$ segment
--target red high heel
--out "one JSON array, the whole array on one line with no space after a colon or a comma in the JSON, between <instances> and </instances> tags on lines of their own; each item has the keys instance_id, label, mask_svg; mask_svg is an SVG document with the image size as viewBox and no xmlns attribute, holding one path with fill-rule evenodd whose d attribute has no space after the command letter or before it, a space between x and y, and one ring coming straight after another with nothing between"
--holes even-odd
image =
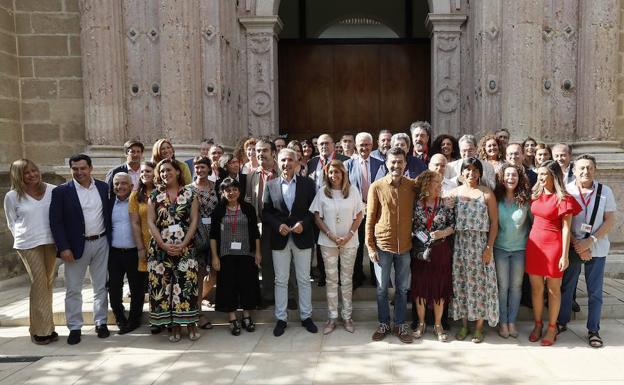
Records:
<instances>
[{"instance_id":1,"label":"red high heel","mask_svg":"<svg viewBox=\"0 0 624 385\"><path fill-rule=\"evenodd\" d=\"M554 339L552 340L548 340L544 338L541 341L541 346L551 346L554 344L557 339L557 333L555 333ZM548 329L553 329L556 331L557 329L557 328L556 324L549 324L548 327Z\"/></svg>"},{"instance_id":2,"label":"red high heel","mask_svg":"<svg viewBox=\"0 0 624 385\"><path fill-rule=\"evenodd\" d=\"M542 336L543 321L541 320L536 320L534 330L530 333L529 337L529 341L532 342L537 342ZM535 331L539 329L539 334Z\"/></svg>"}]
</instances>

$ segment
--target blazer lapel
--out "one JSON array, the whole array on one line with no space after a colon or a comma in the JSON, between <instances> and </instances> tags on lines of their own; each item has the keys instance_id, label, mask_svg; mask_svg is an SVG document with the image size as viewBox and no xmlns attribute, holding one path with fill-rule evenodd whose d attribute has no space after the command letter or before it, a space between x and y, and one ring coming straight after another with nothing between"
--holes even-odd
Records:
<instances>
[{"instance_id":1,"label":"blazer lapel","mask_svg":"<svg viewBox=\"0 0 624 385\"><path fill-rule=\"evenodd\" d=\"M85 223L84 216L81 204L80 203L79 197L77 193L77 189L75 185L73 178L72 180L68 182L68 185L70 193L70 202L76 207L77 211L78 212L81 219L82 229L83 235L85 230L84 227Z\"/></svg>"}]
</instances>

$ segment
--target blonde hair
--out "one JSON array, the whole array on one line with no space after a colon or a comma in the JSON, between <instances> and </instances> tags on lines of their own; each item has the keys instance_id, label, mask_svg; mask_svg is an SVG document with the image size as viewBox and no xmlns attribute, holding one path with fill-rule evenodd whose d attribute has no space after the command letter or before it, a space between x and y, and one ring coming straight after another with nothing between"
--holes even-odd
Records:
<instances>
[{"instance_id":1,"label":"blonde hair","mask_svg":"<svg viewBox=\"0 0 624 385\"><path fill-rule=\"evenodd\" d=\"M565 187L563 181L563 176L561 168L559 164L555 161L551 160L547 160L541 164L537 171L542 168L546 169L550 175L553 179L554 189L559 203L568 195ZM544 187L538 182L533 187L531 196L532 200L536 200L541 196L544 191Z\"/></svg>"},{"instance_id":2,"label":"blonde hair","mask_svg":"<svg viewBox=\"0 0 624 385\"><path fill-rule=\"evenodd\" d=\"M325 171L323 169L324 192L328 198L332 198L331 183L329 180L329 170L332 166L337 169L341 172L342 176L341 191L344 198L348 198L351 185L350 186L349 176L345 167L342 161L335 159L329 163Z\"/></svg>"},{"instance_id":3,"label":"blonde hair","mask_svg":"<svg viewBox=\"0 0 624 385\"><path fill-rule=\"evenodd\" d=\"M169 144L172 148L173 156L172 154L172 159L175 159L175 151L171 141L165 138L161 138L154 143L152 150L152 156L151 160L156 163L160 162L162 160L161 151L161 146L165 143Z\"/></svg>"},{"instance_id":4,"label":"blonde hair","mask_svg":"<svg viewBox=\"0 0 624 385\"><path fill-rule=\"evenodd\" d=\"M24 172L28 166L32 166L35 170L39 172L40 179L37 187L39 193L43 193L45 190L45 184L42 180L41 175L39 169L35 163L28 159L18 159L11 164L9 173L10 177L11 185L11 189L16 191L19 199L23 198L25 194L25 186L23 178Z\"/></svg>"}]
</instances>

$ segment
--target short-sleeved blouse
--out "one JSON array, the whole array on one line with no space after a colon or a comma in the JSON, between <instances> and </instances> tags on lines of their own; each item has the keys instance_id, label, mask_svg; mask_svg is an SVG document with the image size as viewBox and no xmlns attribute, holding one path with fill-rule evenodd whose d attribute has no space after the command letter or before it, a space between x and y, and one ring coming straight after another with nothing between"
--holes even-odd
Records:
<instances>
[{"instance_id":1,"label":"short-sleeved blouse","mask_svg":"<svg viewBox=\"0 0 624 385\"><path fill-rule=\"evenodd\" d=\"M348 235L352 224L358 214L364 210L361 195L356 187L351 186L348 197L344 198L341 190L332 190L332 198L327 197L322 189L316 195L309 209L312 213L318 212L329 231L339 237L343 237ZM337 247L334 241L328 238L326 234L321 232L319 235L318 244L322 246L333 247ZM358 236L354 236L343 246L349 248L359 246Z\"/></svg>"},{"instance_id":2,"label":"short-sleeved blouse","mask_svg":"<svg viewBox=\"0 0 624 385\"><path fill-rule=\"evenodd\" d=\"M147 216L147 212L148 208L147 203L147 199L143 202L138 202L138 192L135 191L130 194L129 201L128 210L130 214L135 214L139 216L141 229L141 234L144 246L147 250L151 239L151 235L149 231L149 228ZM148 198L151 193L148 192Z\"/></svg>"}]
</instances>

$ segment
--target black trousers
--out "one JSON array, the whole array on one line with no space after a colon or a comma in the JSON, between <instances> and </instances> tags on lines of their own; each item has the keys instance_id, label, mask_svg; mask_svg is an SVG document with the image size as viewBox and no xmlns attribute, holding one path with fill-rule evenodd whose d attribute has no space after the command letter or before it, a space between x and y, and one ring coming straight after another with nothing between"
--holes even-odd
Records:
<instances>
[{"instance_id":1,"label":"black trousers","mask_svg":"<svg viewBox=\"0 0 624 385\"><path fill-rule=\"evenodd\" d=\"M143 308L145 291L147 279L147 272L138 272L138 254L136 248L130 249L120 249L111 247L109 253L108 269L109 275L109 281L108 281L110 305L114 314L118 325L123 325L129 323L140 324ZM123 295L123 288L124 276L127 276L130 289L131 301L129 316L126 318L122 299Z\"/></svg>"},{"instance_id":2,"label":"black trousers","mask_svg":"<svg viewBox=\"0 0 624 385\"><path fill-rule=\"evenodd\" d=\"M235 312L237 309L252 310L256 308L258 304L259 292L258 269L255 263L254 257L247 255L225 255L220 258L221 269L217 273L216 303L215 310L222 312Z\"/></svg>"}]
</instances>

